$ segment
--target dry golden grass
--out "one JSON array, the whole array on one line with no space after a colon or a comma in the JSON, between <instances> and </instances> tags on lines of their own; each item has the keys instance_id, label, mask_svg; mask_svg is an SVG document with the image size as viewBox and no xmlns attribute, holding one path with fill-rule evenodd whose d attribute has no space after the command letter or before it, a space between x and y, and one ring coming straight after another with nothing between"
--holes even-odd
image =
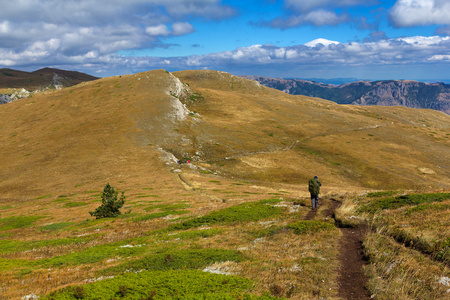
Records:
<instances>
[{"instance_id":1,"label":"dry golden grass","mask_svg":"<svg viewBox=\"0 0 450 300\"><path fill-rule=\"evenodd\" d=\"M425 189L450 188L448 150L450 135L450 116L438 112L397 107L370 107L340 106L325 100L289 95L222 72L204 71L184 71L171 74L161 69L139 74L102 79L46 94L41 94L0 106L0 218L41 216L28 227L0 231L0 239L20 244L45 241L50 244L0 254L0 262L6 272L0 272L0 299L17 299L30 293L43 294L66 285L81 283L96 276L99 270L121 262L109 257L93 263L47 268L28 264L127 240L156 243L151 234L180 219L205 215L210 212L241 203L276 197L307 200L307 180L316 174L321 178L323 196L347 199L365 191L389 189ZM266 226L257 222L233 227L223 226L224 233L204 239L183 242L170 240L170 247L223 247L229 249L247 248L244 252L256 259L233 266L240 275L256 280L258 292L270 291L297 299L316 297L336 298L336 245L340 236L339 231L323 232L308 236L298 236L288 231L259 240L248 233ZM93 221L89 214L99 205L99 196L107 181L127 196L124 211L131 209L131 214L113 220ZM153 204L188 204L183 213L146 220L138 220L153 213L164 213L163 209L148 210ZM288 213L273 222L281 225L290 223L303 216L305 211ZM44 231L42 227L70 223L66 228ZM357 204L344 202L344 214L349 214ZM81 239L56 245L51 243L63 239ZM192 163L180 165L175 160L189 158ZM13 258L22 260L15 267L8 267Z\"/></svg>"},{"instance_id":2,"label":"dry golden grass","mask_svg":"<svg viewBox=\"0 0 450 300\"><path fill-rule=\"evenodd\" d=\"M367 238L364 245L366 254L374 262L365 267L366 274L369 275L369 289L374 296L378 299L448 299L449 288L446 284L445 278L449 278L450 274L450 270L420 253L414 250L405 248L405 247L382 235L371 233Z\"/></svg>"}]
</instances>

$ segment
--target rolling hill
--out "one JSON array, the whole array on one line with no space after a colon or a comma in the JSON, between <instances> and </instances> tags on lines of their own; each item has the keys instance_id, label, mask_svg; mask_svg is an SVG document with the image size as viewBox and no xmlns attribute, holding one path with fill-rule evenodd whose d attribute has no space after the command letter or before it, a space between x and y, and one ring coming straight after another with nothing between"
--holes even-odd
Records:
<instances>
[{"instance_id":1,"label":"rolling hill","mask_svg":"<svg viewBox=\"0 0 450 300\"><path fill-rule=\"evenodd\" d=\"M330 100L340 104L367 105L398 106L398 105L415 108L435 109L450 114L450 85L442 83L436 83L430 84L416 81L402 80L368 81L359 81L338 85L325 84L306 80L294 79L284 79L254 76L243 76L246 78L256 80L262 84L269 87L278 89L290 94L317 97Z\"/></svg>"},{"instance_id":2,"label":"rolling hill","mask_svg":"<svg viewBox=\"0 0 450 300\"><path fill-rule=\"evenodd\" d=\"M45 68L30 72L21 71L3 68L5 69L0 69L0 88L23 88L29 91L32 91L49 87L66 87L78 84L82 82L95 80L99 78L90 75L74 71L69 71L51 68Z\"/></svg>"},{"instance_id":3,"label":"rolling hill","mask_svg":"<svg viewBox=\"0 0 450 300\"><path fill-rule=\"evenodd\" d=\"M53 291L73 285L87 286L67 290L77 297L88 291L89 283L99 282L98 289L111 289L101 284L100 276L125 276L123 280L140 280L125 272L127 262L137 270L149 268L137 264L136 259L149 259L148 254L161 255L162 264L174 264L185 255L195 256L200 251L243 251L248 256L227 258L230 270L254 282L239 292L261 295L269 291L273 295L301 299L321 296L337 300L337 245L342 234L335 227L329 211L337 198L355 205L356 195L387 191L417 192L444 191L450 189L450 115L433 110L397 107L341 105L322 99L291 95L263 86L257 82L217 71L183 71L170 73L161 69L142 73L98 79L48 93L41 93L0 106L0 240L0 282L7 282L0 299L19 299L27 294L46 295ZM127 195L124 211L132 211L118 219L92 220L88 212L98 207L101 190L107 182ZM324 207L311 217L304 208L308 197L307 180L315 175L321 179ZM291 231L303 232L299 219L317 218L309 223L319 228L306 236ZM314 275L312 280L323 283L318 289L299 275L302 269ZM122 283L114 283L120 296L133 290ZM213 214L218 211L231 216L229 221ZM183 273L186 277L197 278L197 273ZM221 286L236 279L218 280ZM146 278L159 278L162 273L153 273ZM434 242L445 239L433 235ZM238 219L241 213L247 220ZM212 257L206 252L201 257Z\"/></svg>"},{"instance_id":4,"label":"rolling hill","mask_svg":"<svg viewBox=\"0 0 450 300\"><path fill-rule=\"evenodd\" d=\"M144 169L141 156L175 156L178 160L188 156L192 162L211 173L264 182L276 182L296 185L303 182L313 174L320 174L332 190L365 189L418 188L425 187L448 188L448 157L441 154L447 152L450 137L448 115L430 110L413 110L405 108L342 106L329 101L285 94L262 86L254 82L218 72L182 72L171 74L161 71L147 73L102 79L45 95L37 96L1 107L2 161L2 178L9 178L0 185L0 191L11 194L13 185L24 193L30 190L45 189L58 186L70 179L74 185L83 182L94 182L93 178L109 178L119 170L132 168L131 161L135 161L140 169ZM135 156L133 160L124 154L132 150ZM37 186L33 184L35 178L41 178L43 182Z\"/></svg>"}]
</instances>

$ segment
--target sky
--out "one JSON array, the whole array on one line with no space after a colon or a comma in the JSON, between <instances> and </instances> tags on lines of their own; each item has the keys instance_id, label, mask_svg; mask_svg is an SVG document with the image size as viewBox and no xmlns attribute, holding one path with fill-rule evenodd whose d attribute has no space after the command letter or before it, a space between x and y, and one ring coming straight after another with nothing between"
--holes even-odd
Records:
<instances>
[{"instance_id":1,"label":"sky","mask_svg":"<svg viewBox=\"0 0 450 300\"><path fill-rule=\"evenodd\" d=\"M79 71L100 77L129 74L161 68L170 71L201 69L220 70L234 74L289 78L352 78L372 80L404 79L430 81L450 81L450 0L13 0L0 0L0 68L32 71L45 67Z\"/></svg>"}]
</instances>

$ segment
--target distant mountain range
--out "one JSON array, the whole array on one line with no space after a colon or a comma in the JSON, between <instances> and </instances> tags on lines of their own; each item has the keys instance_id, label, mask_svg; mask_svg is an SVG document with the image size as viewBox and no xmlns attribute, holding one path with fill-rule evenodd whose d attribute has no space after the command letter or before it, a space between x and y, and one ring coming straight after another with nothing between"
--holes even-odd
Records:
<instances>
[{"instance_id":1,"label":"distant mountain range","mask_svg":"<svg viewBox=\"0 0 450 300\"><path fill-rule=\"evenodd\" d=\"M359 81L338 85L326 84L307 80L274 78L255 76L242 76L257 81L262 85L280 90L293 95L302 95L330 100L340 104L369 105L395 106L399 105L414 108L419 108L432 109L444 112L450 115L450 84L436 83L431 84L422 82L405 80L367 81Z\"/></svg>"},{"instance_id":2,"label":"distant mountain range","mask_svg":"<svg viewBox=\"0 0 450 300\"><path fill-rule=\"evenodd\" d=\"M28 97L32 91L41 91L49 89L58 89L75 85L84 82L98 79L99 78L87 74L74 71L69 71L50 68L45 68L32 72L21 71L5 68L0 69L0 89L9 89L6 91L0 91L0 104L9 102L21 98Z\"/></svg>"},{"instance_id":3,"label":"distant mountain range","mask_svg":"<svg viewBox=\"0 0 450 300\"><path fill-rule=\"evenodd\" d=\"M19 71L11 69L4 68L0 70L0 88L23 88L29 91L33 91L38 89L50 87L54 88L72 86L82 82L95 80L99 78L84 73L73 71L69 71L51 68L45 68L32 72Z\"/></svg>"}]
</instances>

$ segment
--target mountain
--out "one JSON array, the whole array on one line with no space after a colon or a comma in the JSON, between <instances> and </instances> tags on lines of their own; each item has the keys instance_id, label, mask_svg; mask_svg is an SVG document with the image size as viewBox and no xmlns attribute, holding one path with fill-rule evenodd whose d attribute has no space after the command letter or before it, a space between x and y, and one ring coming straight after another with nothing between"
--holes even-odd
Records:
<instances>
[{"instance_id":1,"label":"mountain","mask_svg":"<svg viewBox=\"0 0 450 300\"><path fill-rule=\"evenodd\" d=\"M26 194L61 188L66 185L89 184L97 185L107 179L119 181L118 174L124 177L140 177L127 172L135 169L148 174L148 167L141 164L142 160L148 161L152 157L172 157L171 162L187 157L206 172L249 180L284 183L296 185L316 173L322 173L330 190L361 189L407 188L425 186L449 186L448 157L441 155L448 152L449 116L435 111L392 107L342 106L330 101L290 95L262 86L257 82L221 72L205 71L189 71L170 73L161 70L138 74L101 79L70 87L48 94L39 93L30 98L0 106L0 122L2 141L0 162L2 166L0 192L4 195L20 192ZM420 171L424 167L433 171L425 175Z\"/></svg>"},{"instance_id":2,"label":"mountain","mask_svg":"<svg viewBox=\"0 0 450 300\"><path fill-rule=\"evenodd\" d=\"M245 76L243 77L255 80L266 86L278 89L290 94L297 95L304 95L312 97L317 97L330 100L340 104L365 105L371 105L394 106L399 105L414 108L424 108L438 110L450 114L450 85L442 83L435 83L431 84L414 81L398 80L376 81L359 81L336 86L312 81L295 79L283 79L253 76Z\"/></svg>"},{"instance_id":3,"label":"mountain","mask_svg":"<svg viewBox=\"0 0 450 300\"><path fill-rule=\"evenodd\" d=\"M49 87L57 88L60 87L66 87L78 84L82 82L95 80L99 78L87 74L75 71L70 71L51 68L45 68L32 72L27 72L8 69L0 69L0 88L23 88L29 91L32 91Z\"/></svg>"},{"instance_id":4,"label":"mountain","mask_svg":"<svg viewBox=\"0 0 450 300\"><path fill-rule=\"evenodd\" d=\"M179 297L197 299L278 299L282 297L293 299L346 299L353 296L339 296L340 277L355 286L357 282L339 274L343 268L354 273L354 265L344 268L347 257L339 258L351 244L340 242L346 238L334 221L334 210L341 201L348 222L355 222L367 217L373 229L370 243L363 243L370 259L372 294L385 293L388 299L410 290L418 292L409 298L437 298L446 296L448 272L435 261L427 263L428 255L403 254L409 250L384 236L373 236L391 231L415 245L424 245L427 240L436 253L445 258L448 234L449 199L439 193L427 197L407 196L411 191L436 192L450 189L450 131L450 116L439 111L398 107L342 105L323 99L290 95L229 73L208 70L171 72L154 70L137 74L104 78L33 96L0 106L0 282L5 282L0 299L20 299L129 298L142 299ZM102 189L108 183L126 196L123 214L116 218L95 219L89 214L101 204ZM307 183L316 174L322 182L319 211L310 211ZM400 206L402 202L423 204L412 208ZM415 288L407 289L397 283L406 281ZM395 285L400 291L392 293L388 283Z\"/></svg>"}]
</instances>

